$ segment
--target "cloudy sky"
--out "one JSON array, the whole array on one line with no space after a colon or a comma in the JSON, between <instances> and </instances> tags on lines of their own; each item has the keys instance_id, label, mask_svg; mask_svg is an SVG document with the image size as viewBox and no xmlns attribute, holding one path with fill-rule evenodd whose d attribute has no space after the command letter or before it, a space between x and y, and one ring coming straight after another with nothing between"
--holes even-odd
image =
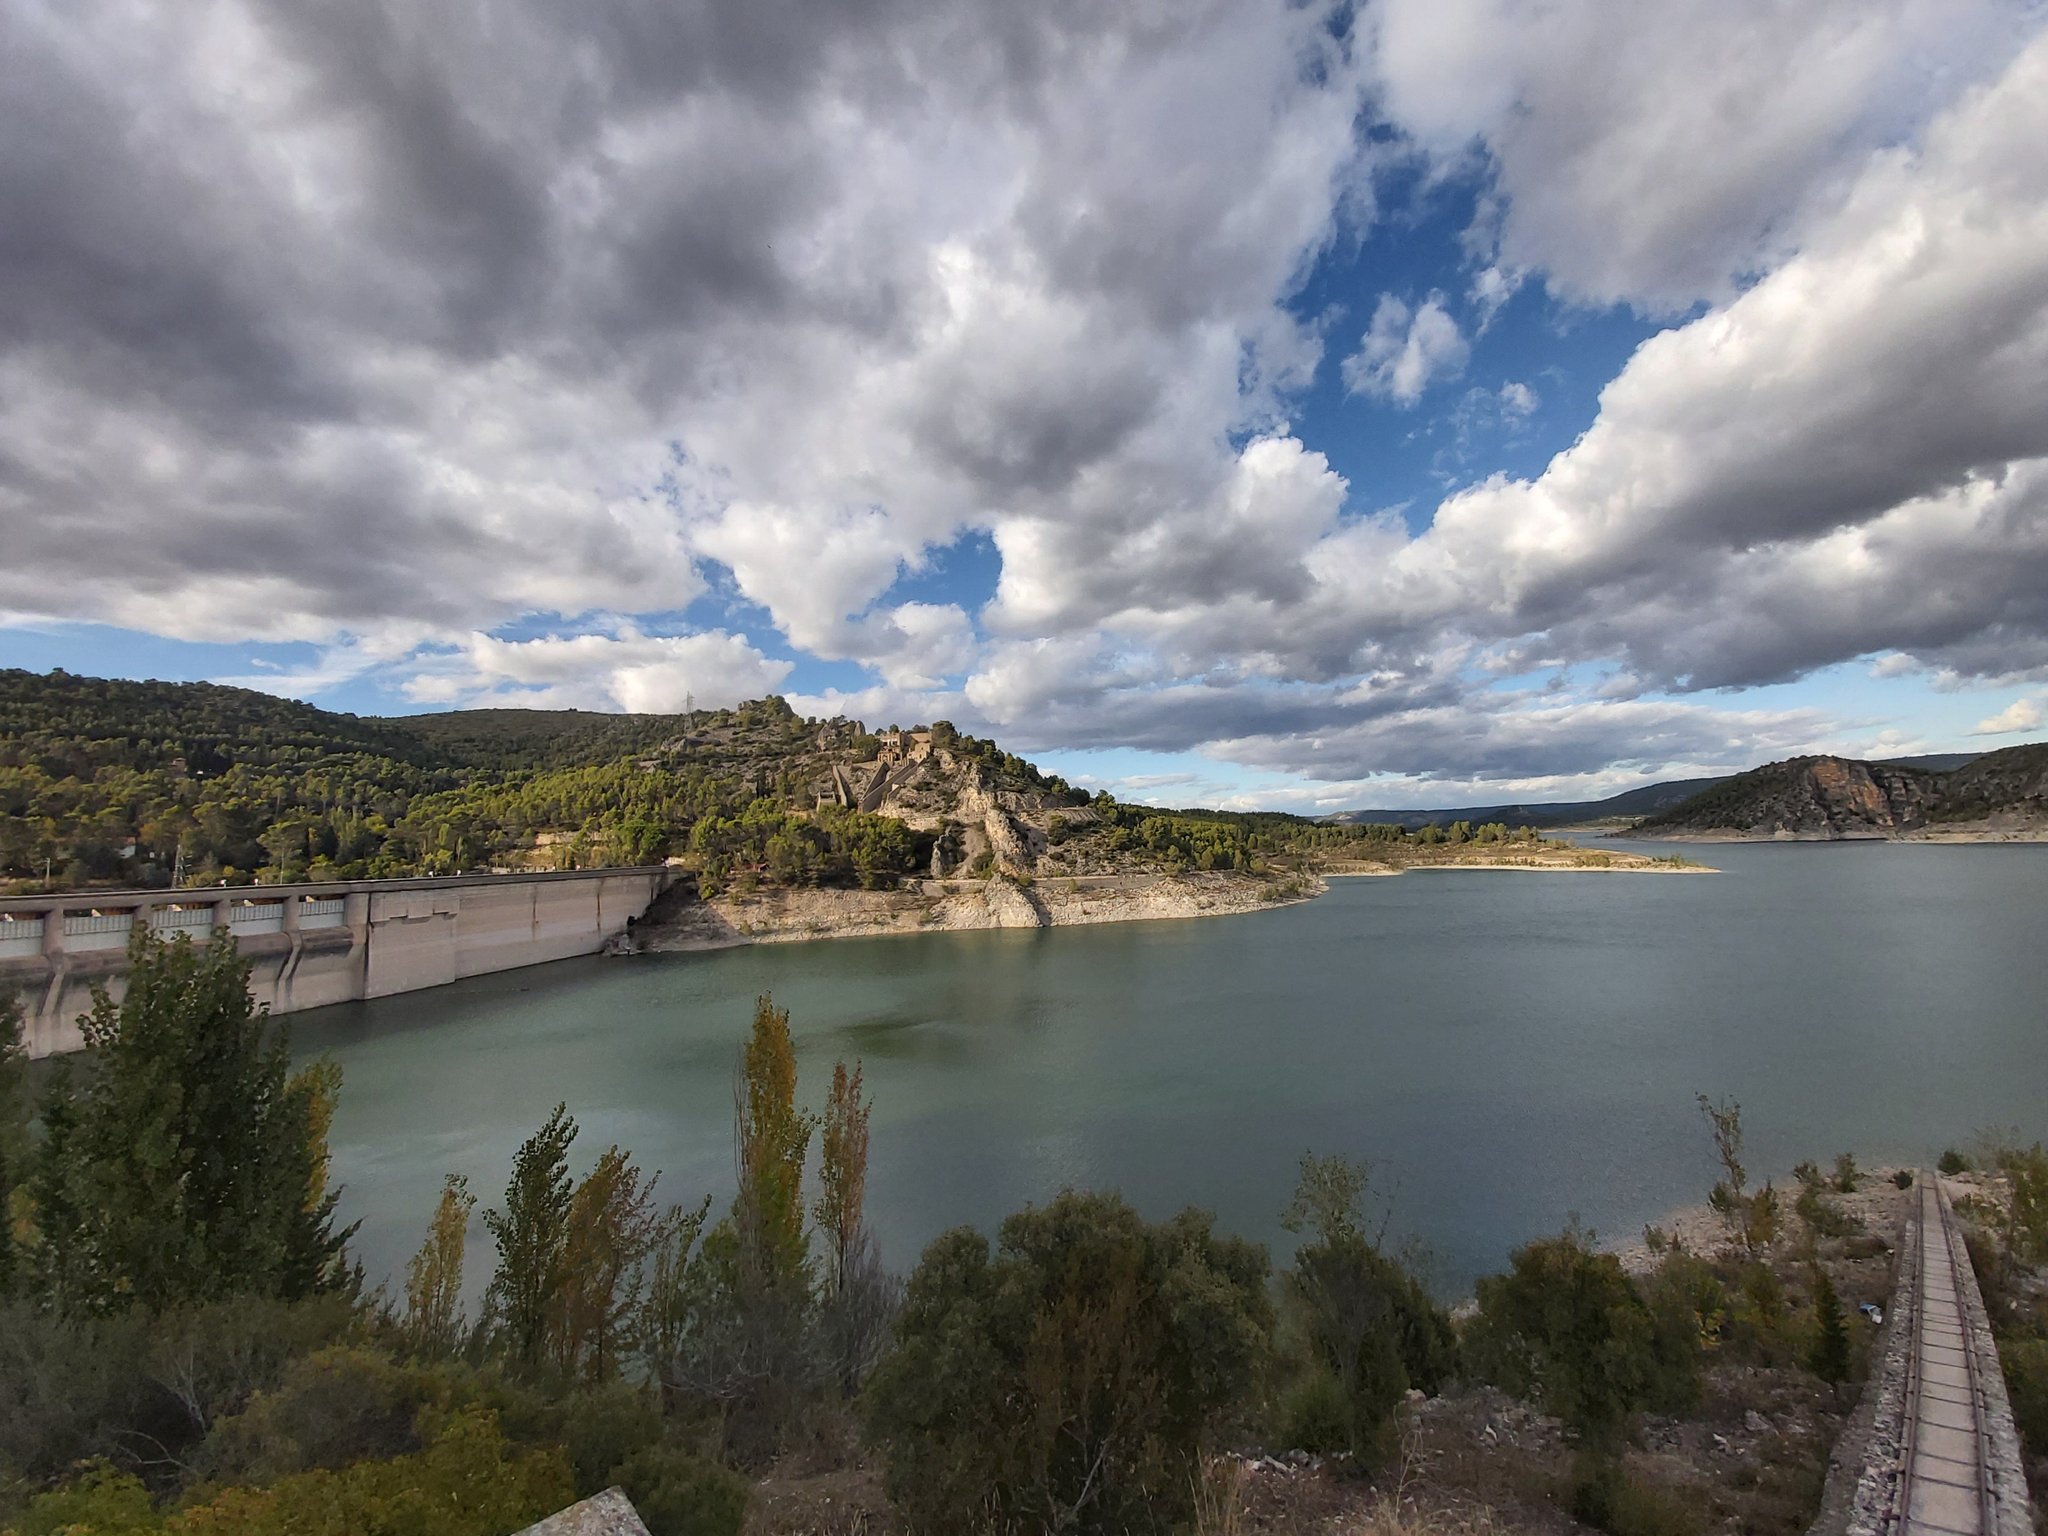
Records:
<instances>
[{"instance_id":1,"label":"cloudy sky","mask_svg":"<svg viewBox=\"0 0 2048 1536\"><path fill-rule=\"evenodd\" d=\"M663 711L784 691L805 711L903 723L943 717L1130 797L1299 808L1580 796L1822 748L1876 754L2006 745L2048 732L2048 19L2037 0L1129 0L449 0L0 1L0 665L242 683L368 714L491 703Z\"/></svg>"}]
</instances>

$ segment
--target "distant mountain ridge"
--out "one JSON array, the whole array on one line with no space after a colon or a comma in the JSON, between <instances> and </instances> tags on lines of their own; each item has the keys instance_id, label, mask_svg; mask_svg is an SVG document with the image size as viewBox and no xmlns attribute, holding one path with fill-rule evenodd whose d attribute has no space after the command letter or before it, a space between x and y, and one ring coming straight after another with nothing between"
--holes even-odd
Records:
<instances>
[{"instance_id":1,"label":"distant mountain ridge","mask_svg":"<svg viewBox=\"0 0 2048 1536\"><path fill-rule=\"evenodd\" d=\"M1411 829L1464 821L1480 824L1495 822L1543 829L1649 817L1672 808L1736 776L1726 775L1658 782L1595 801L1514 803L1447 809L1367 809L1334 814L1323 819L1336 824L1389 824ZM1981 754L1949 753L1887 760L1890 766L1942 771L1963 767Z\"/></svg>"},{"instance_id":2,"label":"distant mountain ridge","mask_svg":"<svg viewBox=\"0 0 2048 1536\"><path fill-rule=\"evenodd\" d=\"M1869 762L1834 756L1805 756L1767 765L1716 783L1638 823L1630 832L1642 836L1710 836L1821 840L1929 836L2048 837L2048 742L2001 749L1948 768L1927 768L1911 762Z\"/></svg>"}]
</instances>

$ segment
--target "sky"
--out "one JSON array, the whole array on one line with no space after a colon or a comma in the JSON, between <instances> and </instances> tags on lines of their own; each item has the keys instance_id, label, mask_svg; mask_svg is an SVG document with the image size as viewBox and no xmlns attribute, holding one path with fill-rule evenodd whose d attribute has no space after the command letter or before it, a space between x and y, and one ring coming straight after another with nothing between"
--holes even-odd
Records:
<instances>
[{"instance_id":1,"label":"sky","mask_svg":"<svg viewBox=\"0 0 2048 1536\"><path fill-rule=\"evenodd\" d=\"M942 718L1127 799L1297 810L1584 798L1823 749L1867 756L1998 747L2048 735L2048 17L2040 0L1201 0L1052 1L408 0L0 0L0 666L241 684L367 715L486 705L670 711L782 692L803 712L907 725Z\"/></svg>"}]
</instances>

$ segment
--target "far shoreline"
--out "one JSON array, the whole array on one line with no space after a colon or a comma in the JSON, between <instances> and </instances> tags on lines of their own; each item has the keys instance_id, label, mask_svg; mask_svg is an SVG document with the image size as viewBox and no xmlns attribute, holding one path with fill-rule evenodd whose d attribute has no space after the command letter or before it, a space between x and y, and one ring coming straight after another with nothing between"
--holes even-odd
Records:
<instances>
[{"instance_id":1,"label":"far shoreline","mask_svg":"<svg viewBox=\"0 0 2048 1536\"><path fill-rule=\"evenodd\" d=\"M1057 876L1020 881L1006 875L976 882L924 881L914 888L883 891L812 889L757 892L679 903L674 913L643 922L607 954L703 953L751 945L933 933L1055 928L1222 917L1306 904L1328 893L1330 879L1393 877L1419 870L1469 870L1489 872L1631 874L1698 874L1719 872L1707 866L1668 864L1644 855L1620 854L1628 863L1512 862L1485 860L1414 864L1405 868L1324 869L1276 879L1210 872L1123 878L1112 888L1063 885Z\"/></svg>"}]
</instances>

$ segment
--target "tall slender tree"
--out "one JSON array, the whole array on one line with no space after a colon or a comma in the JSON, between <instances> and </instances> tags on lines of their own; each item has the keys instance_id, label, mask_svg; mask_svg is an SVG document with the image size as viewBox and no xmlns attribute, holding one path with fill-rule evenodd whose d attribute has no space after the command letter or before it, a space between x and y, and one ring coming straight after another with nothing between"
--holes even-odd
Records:
<instances>
[{"instance_id":1,"label":"tall slender tree","mask_svg":"<svg viewBox=\"0 0 2048 1536\"><path fill-rule=\"evenodd\" d=\"M404 1328L409 1346L420 1355L435 1359L455 1353L462 1340L464 1321L461 1299L465 1252L470 1214L476 1202L464 1175L448 1174L425 1241L408 1265L405 1287L406 1309Z\"/></svg>"},{"instance_id":2,"label":"tall slender tree","mask_svg":"<svg viewBox=\"0 0 2048 1536\"><path fill-rule=\"evenodd\" d=\"M486 1294L485 1307L491 1330L516 1368L532 1372L545 1363L550 1342L557 1330L572 1189L566 1155L579 1127L560 1102L544 1125L519 1148L506 1192L504 1209L487 1209L484 1219L498 1246L498 1266Z\"/></svg>"},{"instance_id":3,"label":"tall slender tree","mask_svg":"<svg viewBox=\"0 0 2048 1536\"><path fill-rule=\"evenodd\" d=\"M663 1218L653 1199L658 1175L646 1176L616 1144L607 1150L573 1193L568 1210L564 1248L561 1327L555 1353L564 1373L600 1384L617 1373L645 1287L647 1262L665 1237Z\"/></svg>"},{"instance_id":4,"label":"tall slender tree","mask_svg":"<svg viewBox=\"0 0 2048 1536\"><path fill-rule=\"evenodd\" d=\"M815 1121L796 1105L796 1064L788 1011L776 1008L770 996L758 997L751 1035L743 1051L737 1109L739 1196L735 1211L747 1259L769 1283L801 1282L808 1274L802 1195L803 1170Z\"/></svg>"},{"instance_id":5,"label":"tall slender tree","mask_svg":"<svg viewBox=\"0 0 2048 1536\"><path fill-rule=\"evenodd\" d=\"M850 1073L843 1060L836 1063L820 1131L820 1195L812 1211L827 1244L828 1288L835 1293L843 1290L864 1230L864 1206L868 1153L870 1105L862 1098L862 1067L857 1061Z\"/></svg>"}]
</instances>

